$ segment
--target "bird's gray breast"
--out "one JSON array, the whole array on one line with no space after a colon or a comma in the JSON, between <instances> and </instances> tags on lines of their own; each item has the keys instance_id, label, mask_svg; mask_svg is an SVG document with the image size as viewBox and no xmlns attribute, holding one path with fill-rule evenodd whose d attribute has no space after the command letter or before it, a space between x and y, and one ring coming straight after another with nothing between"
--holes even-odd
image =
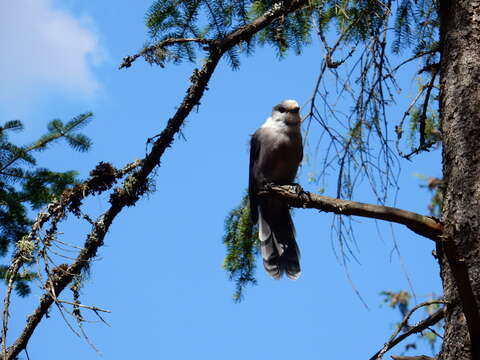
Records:
<instances>
[{"instance_id":1,"label":"bird's gray breast","mask_svg":"<svg viewBox=\"0 0 480 360\"><path fill-rule=\"evenodd\" d=\"M301 136L299 131L279 131L274 129L262 128L259 132L259 140L261 147L261 151L259 161L259 166L264 176L265 180L278 183L292 183L295 178L298 167L302 159L302 145Z\"/></svg>"}]
</instances>

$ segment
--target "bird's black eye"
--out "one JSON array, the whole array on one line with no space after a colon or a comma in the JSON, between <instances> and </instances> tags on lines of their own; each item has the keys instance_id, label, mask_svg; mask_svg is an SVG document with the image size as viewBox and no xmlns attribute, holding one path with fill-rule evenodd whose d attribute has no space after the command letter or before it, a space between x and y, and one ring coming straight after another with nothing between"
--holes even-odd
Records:
<instances>
[{"instance_id":1,"label":"bird's black eye","mask_svg":"<svg viewBox=\"0 0 480 360\"><path fill-rule=\"evenodd\" d=\"M278 110L280 113L284 113L286 111L285 107L281 106L280 107L279 105Z\"/></svg>"}]
</instances>

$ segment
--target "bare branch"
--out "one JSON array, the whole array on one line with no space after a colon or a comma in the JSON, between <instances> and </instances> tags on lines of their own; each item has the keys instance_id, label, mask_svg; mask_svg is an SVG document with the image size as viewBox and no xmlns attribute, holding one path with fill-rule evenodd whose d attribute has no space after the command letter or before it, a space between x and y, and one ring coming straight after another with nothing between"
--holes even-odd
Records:
<instances>
[{"instance_id":1,"label":"bare branch","mask_svg":"<svg viewBox=\"0 0 480 360\"><path fill-rule=\"evenodd\" d=\"M417 356L396 356L392 355L391 358L394 360L435 360L435 358L423 355Z\"/></svg>"},{"instance_id":2,"label":"bare branch","mask_svg":"<svg viewBox=\"0 0 480 360\"><path fill-rule=\"evenodd\" d=\"M324 45L326 52L325 58L326 64L328 68L336 68L342 65L346 60L352 56L355 50L353 46L349 53L346 57L339 61L333 61L332 58L334 53L343 40L349 35L351 31L363 16L367 8L364 8L358 15L355 20L351 22L347 28L342 33L337 40L333 47L330 47L327 42L321 27L319 27L317 32L320 38Z\"/></svg>"},{"instance_id":3,"label":"bare branch","mask_svg":"<svg viewBox=\"0 0 480 360\"><path fill-rule=\"evenodd\" d=\"M388 347L386 351L390 350L392 348L405 339L415 333L418 333L424 330L437 323L444 318L445 314L445 309L439 309L428 317L409 329L409 330L405 332L393 340L388 343ZM380 353L384 349L382 349L370 358L370 360L375 360Z\"/></svg>"},{"instance_id":4,"label":"bare branch","mask_svg":"<svg viewBox=\"0 0 480 360\"><path fill-rule=\"evenodd\" d=\"M53 202L47 207L47 212L42 212L38 214L37 218L33 224L30 232L21 242L36 242L38 237L38 233L47 222L51 220L51 226L47 233L47 237L52 235L57 223L66 216L67 210L76 213L84 198L95 193L100 193L111 188L118 178L120 178L142 164L137 160L119 171L115 170L110 164L105 163L101 163L90 173L91 177L83 183L75 186L74 188L65 190L60 199ZM8 310L10 303L10 297L14 282L21 267L28 260L28 254L17 246L17 250L13 258L9 271L9 279L6 294L4 298L2 340L2 359L14 359L16 355L12 355L11 349L6 350L6 338L8 330ZM45 310L38 320L45 314L52 302L47 299L53 300L47 291L40 301L39 308ZM56 275L53 274L48 277L46 284L53 281ZM18 350L17 355L23 348Z\"/></svg>"},{"instance_id":5,"label":"bare branch","mask_svg":"<svg viewBox=\"0 0 480 360\"><path fill-rule=\"evenodd\" d=\"M314 208L323 211L343 215L351 215L383 220L398 223L404 225L414 232L437 242L443 233L443 225L439 220L432 217L426 216L396 208L333 198L302 191L295 191L295 187L287 185L269 185L260 194L264 195L271 193L282 198L291 206L297 208Z\"/></svg>"},{"instance_id":6,"label":"bare branch","mask_svg":"<svg viewBox=\"0 0 480 360\"><path fill-rule=\"evenodd\" d=\"M427 89L422 110L422 112L420 118L420 147L425 146L425 133L426 125L427 111L430 98L432 89L434 85L435 79L438 72L436 71L432 73L432 75L431 79L427 87Z\"/></svg>"},{"instance_id":7,"label":"bare branch","mask_svg":"<svg viewBox=\"0 0 480 360\"><path fill-rule=\"evenodd\" d=\"M7 345L6 340L8 329L9 316L9 312L10 298L14 283L14 280L17 274L22 262L22 258L20 256L14 260L9 270L8 275L8 281L6 293L4 300L3 313L3 320L2 339L1 337L2 343L2 353L3 358L6 358L7 350Z\"/></svg>"},{"instance_id":8,"label":"bare branch","mask_svg":"<svg viewBox=\"0 0 480 360\"><path fill-rule=\"evenodd\" d=\"M61 303L68 304L77 307L79 307L91 310L95 312L99 311L102 312L111 313L111 311L109 310L103 309L93 306L89 306L76 302L71 302L63 300L56 299L56 302Z\"/></svg>"},{"instance_id":9,"label":"bare branch","mask_svg":"<svg viewBox=\"0 0 480 360\"><path fill-rule=\"evenodd\" d=\"M419 146L411 151L409 154L405 154L399 150L399 155L408 160L413 156L423 151L429 151L434 145L438 143L438 140L426 142L425 139L426 122L427 118L427 112L432 89L434 88L435 79L438 72L434 67L432 73L431 79L427 86L422 86L416 98L407 111L404 116L400 124L396 129L397 133L397 149L399 149L398 144L401 137L402 131L401 127L405 118L406 117L418 98L424 91L426 88L426 94L423 103L422 107L422 111L419 118L420 123L419 130Z\"/></svg>"},{"instance_id":10,"label":"bare branch","mask_svg":"<svg viewBox=\"0 0 480 360\"><path fill-rule=\"evenodd\" d=\"M441 309L404 333L400 341L400 337L396 339L396 338L399 333L408 323L409 319L414 312L420 308L434 304L444 304L448 303L444 300L431 300L418 304L407 313L395 332L392 335L389 340L380 351L375 354L370 360L377 360L381 359L386 352L405 338L413 334L421 331L432 325L437 322L444 317L444 311L445 310Z\"/></svg>"},{"instance_id":11,"label":"bare branch","mask_svg":"<svg viewBox=\"0 0 480 360\"><path fill-rule=\"evenodd\" d=\"M386 79L388 77L392 77L395 72L401 68L401 67L410 62L420 58L424 56L434 54L438 52L437 50L433 50L429 51L422 51L415 54L411 57L401 62L400 64L393 68L389 74L385 75L384 79Z\"/></svg>"}]
</instances>

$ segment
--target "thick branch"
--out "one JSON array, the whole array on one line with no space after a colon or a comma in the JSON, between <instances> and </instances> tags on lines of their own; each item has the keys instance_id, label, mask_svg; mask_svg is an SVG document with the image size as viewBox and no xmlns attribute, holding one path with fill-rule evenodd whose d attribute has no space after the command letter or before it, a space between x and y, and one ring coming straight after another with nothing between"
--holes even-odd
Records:
<instances>
[{"instance_id":1,"label":"thick branch","mask_svg":"<svg viewBox=\"0 0 480 360\"><path fill-rule=\"evenodd\" d=\"M168 121L167 125L154 142L151 151L143 160L137 171L127 178L122 187L116 189L110 199L111 206L105 213L98 218L87 238L83 248L74 263L69 266L65 265L65 269L60 269L49 279L53 285L52 289L57 297L73 279L77 275L81 273L84 268L88 266L90 260L96 256L99 247L103 245L104 238L116 216L121 212L124 207L134 205L147 189L147 181L154 168L159 165L162 156L166 149L170 146L193 107L198 104L217 65L223 54L240 42L249 39L256 33L267 26L280 16L284 16L307 4L308 0L294 0L285 5L278 3L274 4L271 9L262 16L247 24L233 31L225 37L210 44L210 55L205 61L203 67L199 70L195 69L191 77L191 84L183 100L173 117ZM14 359L26 346L35 329L55 299L47 291L42 297L37 308L28 319L25 327L22 333L15 343L8 349L7 360Z\"/></svg>"},{"instance_id":2,"label":"thick branch","mask_svg":"<svg viewBox=\"0 0 480 360\"><path fill-rule=\"evenodd\" d=\"M266 191L274 194L283 198L290 206L298 208L314 208L326 212L331 212L342 215L351 215L372 218L398 223L404 225L414 232L435 241L439 240L443 232L443 226L441 222L434 218L396 208L333 198L302 191L295 191L294 187L287 185L279 186L276 185L267 187Z\"/></svg>"}]
</instances>

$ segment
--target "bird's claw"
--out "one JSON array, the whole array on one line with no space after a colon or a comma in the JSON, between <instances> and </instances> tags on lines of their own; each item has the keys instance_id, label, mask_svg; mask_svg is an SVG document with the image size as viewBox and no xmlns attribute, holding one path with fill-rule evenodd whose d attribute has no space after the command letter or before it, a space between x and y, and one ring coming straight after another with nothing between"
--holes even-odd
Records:
<instances>
[{"instance_id":1,"label":"bird's claw","mask_svg":"<svg viewBox=\"0 0 480 360\"><path fill-rule=\"evenodd\" d=\"M264 189L265 191L269 191L272 190L273 187L277 185L276 184L272 182L268 182L264 184Z\"/></svg>"},{"instance_id":2,"label":"bird's claw","mask_svg":"<svg viewBox=\"0 0 480 360\"><path fill-rule=\"evenodd\" d=\"M297 183L295 183L291 185L292 189L295 193L296 195L300 195L304 193L305 193L305 192L301 186Z\"/></svg>"}]
</instances>

